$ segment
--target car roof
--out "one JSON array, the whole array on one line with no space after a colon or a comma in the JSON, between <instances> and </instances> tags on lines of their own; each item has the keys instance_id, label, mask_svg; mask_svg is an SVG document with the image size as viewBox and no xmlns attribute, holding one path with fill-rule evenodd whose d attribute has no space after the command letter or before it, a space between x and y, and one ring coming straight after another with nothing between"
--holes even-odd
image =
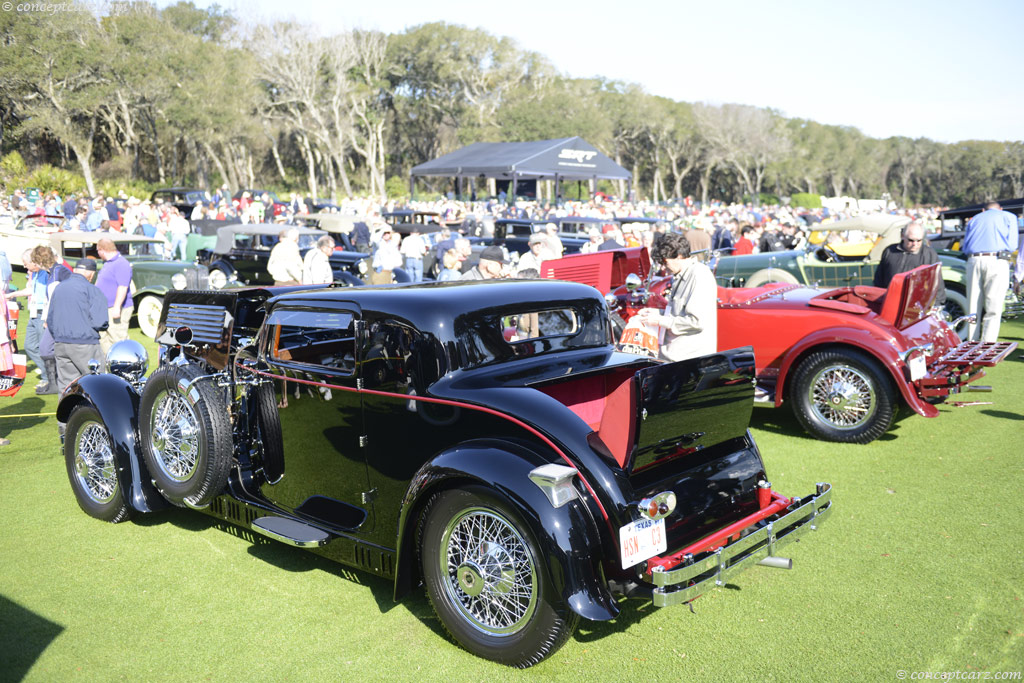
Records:
<instances>
[{"instance_id":1,"label":"car roof","mask_svg":"<svg viewBox=\"0 0 1024 683\"><path fill-rule=\"evenodd\" d=\"M248 224L234 223L217 228L217 237L213 252L219 254L228 254L235 245L234 236L241 235L277 236L284 230L294 229L300 235L308 235L321 236L328 233L323 230L286 224Z\"/></svg>"},{"instance_id":2,"label":"car roof","mask_svg":"<svg viewBox=\"0 0 1024 683\"><path fill-rule=\"evenodd\" d=\"M143 243L164 242L160 239L143 235L103 232L75 231L66 231L50 235L50 241L52 245L59 248L60 244L66 242L76 242L90 244L96 244L100 239L107 238L116 243Z\"/></svg>"},{"instance_id":3,"label":"car roof","mask_svg":"<svg viewBox=\"0 0 1024 683\"><path fill-rule=\"evenodd\" d=\"M363 310L384 312L405 318L418 329L431 332L443 339L453 338L452 321L462 316L512 309L528 308L533 304L542 307L563 308L572 302L583 300L593 304L605 305L601 294L591 286L575 282L534 279L530 280L485 280L438 282L415 284L333 288L291 292L277 296L273 302L332 302L353 303Z\"/></svg>"},{"instance_id":4,"label":"car roof","mask_svg":"<svg viewBox=\"0 0 1024 683\"><path fill-rule=\"evenodd\" d=\"M879 234L884 234L892 230L898 230L912 221L909 217L881 213L877 214L867 214L847 219L826 223L815 224L814 230L821 231L840 231L857 230Z\"/></svg>"}]
</instances>

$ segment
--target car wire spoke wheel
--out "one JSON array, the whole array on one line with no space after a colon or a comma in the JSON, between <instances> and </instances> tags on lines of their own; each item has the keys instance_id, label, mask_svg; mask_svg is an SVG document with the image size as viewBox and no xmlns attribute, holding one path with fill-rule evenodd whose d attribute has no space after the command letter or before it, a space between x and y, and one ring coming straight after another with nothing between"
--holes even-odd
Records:
<instances>
[{"instance_id":1,"label":"car wire spoke wheel","mask_svg":"<svg viewBox=\"0 0 1024 683\"><path fill-rule=\"evenodd\" d=\"M542 554L534 532L510 502L494 491L481 486L471 485L464 488L439 491L432 496L419 521L418 539L419 557L424 582L431 604L448 633L461 645L474 654L506 665L524 668L534 665L561 647L574 631L580 617L565 602L546 565L537 560Z\"/></svg>"},{"instance_id":2,"label":"car wire spoke wheel","mask_svg":"<svg viewBox=\"0 0 1024 683\"><path fill-rule=\"evenodd\" d=\"M111 442L106 430L102 424L90 420L84 424L80 431L75 445L74 470L82 490L94 502L100 504L108 503L119 494L117 477Z\"/></svg>"},{"instance_id":3,"label":"car wire spoke wheel","mask_svg":"<svg viewBox=\"0 0 1024 683\"><path fill-rule=\"evenodd\" d=\"M63 449L66 469L71 487L80 508L90 516L108 522L117 523L131 518L135 512L128 504L119 476L118 458L112 434L122 433L125 426L116 410L103 415L92 404L82 403L72 410L67 420ZM114 419L110 423L105 418Z\"/></svg>"},{"instance_id":4,"label":"car wire spoke wheel","mask_svg":"<svg viewBox=\"0 0 1024 683\"><path fill-rule=\"evenodd\" d=\"M183 396L175 392L163 392L155 402L151 420L151 446L157 461L164 473L172 479L179 482L187 481L195 474L199 458L200 448L198 418Z\"/></svg>"},{"instance_id":5,"label":"car wire spoke wheel","mask_svg":"<svg viewBox=\"0 0 1024 683\"><path fill-rule=\"evenodd\" d=\"M204 507L223 491L232 465L233 444L228 397L215 376L199 364L187 363L182 365L166 364L155 371L146 382L139 404L139 427L143 458L147 469L161 495L176 506Z\"/></svg>"},{"instance_id":6,"label":"car wire spoke wheel","mask_svg":"<svg viewBox=\"0 0 1024 683\"><path fill-rule=\"evenodd\" d=\"M812 378L809 398L814 410L820 418L830 423L838 429L855 429L866 423L874 414L877 403L874 388L866 374L854 368L846 366L831 366L822 369Z\"/></svg>"},{"instance_id":7,"label":"car wire spoke wheel","mask_svg":"<svg viewBox=\"0 0 1024 683\"><path fill-rule=\"evenodd\" d=\"M444 586L448 595L475 627L491 635L505 635L518 632L536 611L536 570L525 541L504 517L484 508L472 508L453 518L442 535L442 573L447 577Z\"/></svg>"},{"instance_id":8,"label":"car wire spoke wheel","mask_svg":"<svg viewBox=\"0 0 1024 683\"><path fill-rule=\"evenodd\" d=\"M896 415L899 393L888 371L872 356L858 349L846 348L832 348L813 352L798 363L786 384L787 401L791 402L795 416L809 433L820 439L849 443L868 443L878 438L887 431Z\"/></svg>"}]
</instances>

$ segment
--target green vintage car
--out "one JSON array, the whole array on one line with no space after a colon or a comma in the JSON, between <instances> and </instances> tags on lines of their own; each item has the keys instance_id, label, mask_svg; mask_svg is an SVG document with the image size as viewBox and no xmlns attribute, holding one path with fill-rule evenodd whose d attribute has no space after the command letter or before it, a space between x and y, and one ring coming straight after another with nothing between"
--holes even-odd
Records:
<instances>
[{"instance_id":1,"label":"green vintage car","mask_svg":"<svg viewBox=\"0 0 1024 683\"><path fill-rule=\"evenodd\" d=\"M162 309L164 294L173 289L210 289L208 267L191 262L166 260L161 256L165 242L157 238L117 233L87 232L61 232L50 235L50 245L56 255L72 266L81 258L94 258L101 269L103 263L97 254L96 243L106 236L113 241L121 254L131 262L133 274L131 288L136 317L141 331L149 337L155 337Z\"/></svg>"},{"instance_id":2,"label":"green vintage car","mask_svg":"<svg viewBox=\"0 0 1024 683\"><path fill-rule=\"evenodd\" d=\"M853 218L815 226L816 231L827 233L859 231L869 238L874 237L874 243L866 253L846 253L837 245L826 242L819 244L806 244L800 249L786 251L734 256L722 256L717 259L715 274L719 285L727 287L753 287L772 282L792 284L806 284L828 288L872 284L875 271L885 248L900 241L900 232L910 221L908 217L883 214L870 214ZM954 320L964 315L967 309L966 290L966 258L961 254L939 251L941 270L946 292L946 310Z\"/></svg>"}]
</instances>

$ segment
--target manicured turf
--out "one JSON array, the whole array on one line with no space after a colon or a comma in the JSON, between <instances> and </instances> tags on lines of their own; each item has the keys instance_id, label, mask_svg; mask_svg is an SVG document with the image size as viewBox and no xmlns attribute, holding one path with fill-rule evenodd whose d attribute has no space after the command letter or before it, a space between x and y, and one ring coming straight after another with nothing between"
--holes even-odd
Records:
<instances>
[{"instance_id":1,"label":"manicured turf","mask_svg":"<svg viewBox=\"0 0 1024 683\"><path fill-rule=\"evenodd\" d=\"M828 444L805 437L787 410L755 409L753 427L775 489L791 495L811 494L816 480L834 484L834 513L828 523L792 549L793 571L756 567L687 607L657 609L638 601L624 602L621 616L613 623L585 623L563 649L531 670L518 672L473 657L447 640L422 591L395 605L388 582L230 527L229 534L198 512L176 509L113 526L81 513L70 490L53 416L11 417L54 412L57 397L36 397L33 378L15 399L0 399L0 433L13 441L0 454L0 680L65 681L145 680L519 680L897 680L897 671L1020 671L1024 665L1024 364L1019 351L989 374L994 393L965 395L962 400L994 401L992 405L941 408L941 416L932 420L906 414L889 434L867 446ZM1004 325L1004 338L1024 340L1024 324Z\"/></svg>"}]
</instances>

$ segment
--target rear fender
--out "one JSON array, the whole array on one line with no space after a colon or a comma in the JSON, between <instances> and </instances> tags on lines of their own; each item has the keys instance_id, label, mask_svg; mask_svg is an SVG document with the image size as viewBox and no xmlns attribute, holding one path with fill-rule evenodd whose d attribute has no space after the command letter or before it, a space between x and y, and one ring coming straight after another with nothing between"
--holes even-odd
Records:
<instances>
[{"instance_id":1,"label":"rear fender","mask_svg":"<svg viewBox=\"0 0 1024 683\"><path fill-rule=\"evenodd\" d=\"M416 561L416 541L421 513L432 496L439 491L474 484L486 486L504 497L530 526L555 589L574 612L590 620L603 621L615 618L619 611L611 594L599 577L598 563L592 551L603 547L598 530L584 502L577 498L558 508L554 507L539 487L528 478L530 470L550 462L522 444L493 440L478 440L465 443L443 452L421 467L409 486L403 502L398 531L398 556L395 589L396 600L410 590L419 571Z\"/></svg>"},{"instance_id":2,"label":"rear fender","mask_svg":"<svg viewBox=\"0 0 1024 683\"><path fill-rule=\"evenodd\" d=\"M84 404L93 406L99 413L108 431L113 443L118 476L122 491L128 492L126 503L139 512L150 512L166 508L169 504L152 485L150 476L142 458L141 445L138 441L138 417L140 396L132 385L121 377L111 374L85 375L70 385L61 399L57 411L57 418L63 428L75 407Z\"/></svg>"},{"instance_id":3,"label":"rear fender","mask_svg":"<svg viewBox=\"0 0 1024 683\"><path fill-rule=\"evenodd\" d=\"M939 413L935 407L921 400L915 389L907 380L904 375L898 353L890 341L882 339L866 330L849 327L835 327L819 330L803 338L789 350L780 368L777 383L778 387L786 387L789 373L793 367L808 354L820 348L850 347L863 350L878 360L887 370L908 406L916 412L927 417L933 417ZM776 408L782 404L785 391L776 391L775 400Z\"/></svg>"}]
</instances>

